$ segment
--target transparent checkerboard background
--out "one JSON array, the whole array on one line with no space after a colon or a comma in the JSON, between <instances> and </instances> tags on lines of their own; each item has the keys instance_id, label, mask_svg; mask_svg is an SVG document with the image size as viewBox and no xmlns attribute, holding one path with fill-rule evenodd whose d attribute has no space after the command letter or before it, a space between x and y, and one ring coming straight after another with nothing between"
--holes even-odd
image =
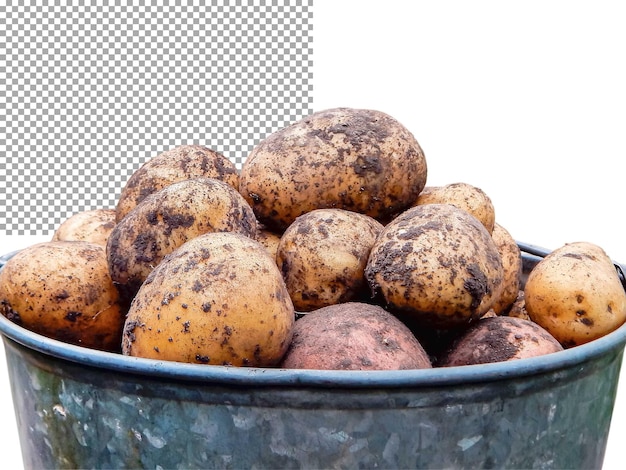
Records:
<instances>
[{"instance_id":1,"label":"transparent checkerboard background","mask_svg":"<svg viewBox=\"0 0 626 470\"><path fill-rule=\"evenodd\" d=\"M52 233L59 223L77 211L113 206L129 175L150 157L176 145L191 143L206 145L228 156L239 168L253 146L270 133L312 112L312 0L288 1L213 0L206 2L177 1L95 2L30 2L22 0L0 3L0 235L36 235Z\"/></svg>"}]
</instances>

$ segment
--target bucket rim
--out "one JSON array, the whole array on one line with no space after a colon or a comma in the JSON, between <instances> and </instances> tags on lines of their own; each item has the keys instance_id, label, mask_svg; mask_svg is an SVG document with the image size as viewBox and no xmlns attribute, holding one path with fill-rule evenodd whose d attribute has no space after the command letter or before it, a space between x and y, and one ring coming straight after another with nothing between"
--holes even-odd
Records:
<instances>
[{"instance_id":1,"label":"bucket rim","mask_svg":"<svg viewBox=\"0 0 626 470\"><path fill-rule=\"evenodd\" d=\"M8 340L41 354L91 368L106 370L112 372L151 377L163 380L194 382L207 384L255 387L278 386L292 387L355 388L426 388L484 382L508 380L552 372L582 365L606 354L622 352L626 343L626 323L607 335L585 344L536 357L484 364L405 370L346 371L307 369L292 369L261 367L245 367L195 364L127 356L117 353L97 350L70 344L38 334L16 324L0 314L0 332L6 345ZM2 261L6 262L15 252L2 256Z\"/></svg>"},{"instance_id":2,"label":"bucket rim","mask_svg":"<svg viewBox=\"0 0 626 470\"><path fill-rule=\"evenodd\" d=\"M127 356L122 354L91 349L66 343L37 334L18 325L0 315L0 331L6 344L8 339L30 350L90 368L107 370L111 372L153 377L168 380L254 387L273 386L298 386L363 388L402 387L419 388L507 380L556 371L581 365L610 352L623 350L626 340L626 323L607 335L588 343L560 351L536 357L494 363L448 367L435 367L428 369L364 371L351 370L345 371L251 367L194 364Z\"/></svg>"}]
</instances>

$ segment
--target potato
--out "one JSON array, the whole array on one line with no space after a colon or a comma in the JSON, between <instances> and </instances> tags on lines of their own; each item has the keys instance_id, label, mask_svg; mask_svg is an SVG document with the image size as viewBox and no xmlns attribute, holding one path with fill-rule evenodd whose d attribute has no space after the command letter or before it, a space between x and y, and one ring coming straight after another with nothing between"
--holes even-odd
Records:
<instances>
[{"instance_id":1,"label":"potato","mask_svg":"<svg viewBox=\"0 0 626 470\"><path fill-rule=\"evenodd\" d=\"M430 204L434 203L447 204L451 204L470 213L480 221L485 226L489 233L492 233L495 225L495 208L489 196L481 189L467 183L460 182L438 187L429 187L427 191L422 191L416 200L414 205Z\"/></svg>"},{"instance_id":2,"label":"potato","mask_svg":"<svg viewBox=\"0 0 626 470\"><path fill-rule=\"evenodd\" d=\"M122 352L127 355L181 362L241 366L273 366L280 362L291 341L295 319L294 308L275 262L260 243L246 236L231 232L218 232L201 235L189 241L167 256L153 271L135 296L128 313L123 335Z\"/></svg>"},{"instance_id":3,"label":"potato","mask_svg":"<svg viewBox=\"0 0 626 470\"><path fill-rule=\"evenodd\" d=\"M5 317L31 331L61 341L94 349L119 352L125 312L119 301L119 294L109 275L104 246L82 241L50 241L32 245L20 251L7 261L0 273L0 310Z\"/></svg>"},{"instance_id":4,"label":"potato","mask_svg":"<svg viewBox=\"0 0 626 470\"><path fill-rule=\"evenodd\" d=\"M190 239L204 233L227 231L240 233L253 238L256 234L256 219L252 210L246 201L231 185L213 178L196 178L181 181L170 185L144 199L116 225L109 238L107 246L107 255L111 276L118 285L125 298L131 298L148 275L166 254L170 253Z\"/></svg>"},{"instance_id":5,"label":"potato","mask_svg":"<svg viewBox=\"0 0 626 470\"><path fill-rule=\"evenodd\" d=\"M601 247L589 242L576 242L566 244L550 253L537 264L528 275L524 291L526 309L531 319L547 330L566 348L586 343L612 332L626 321L626 294L619 278L614 264Z\"/></svg>"},{"instance_id":6,"label":"potato","mask_svg":"<svg viewBox=\"0 0 626 470\"><path fill-rule=\"evenodd\" d=\"M481 316L480 319L488 318L498 316L498 315L494 310L492 307L491 309Z\"/></svg>"},{"instance_id":7,"label":"potato","mask_svg":"<svg viewBox=\"0 0 626 470\"><path fill-rule=\"evenodd\" d=\"M531 319L526 310L525 304L524 291L520 290L516 299L507 312L506 315L510 317L515 317L524 319L531 320Z\"/></svg>"},{"instance_id":8,"label":"potato","mask_svg":"<svg viewBox=\"0 0 626 470\"><path fill-rule=\"evenodd\" d=\"M85 210L74 214L65 220L58 226L53 235L51 241L85 241L95 243L106 246L108 238L116 223L115 209L102 209Z\"/></svg>"},{"instance_id":9,"label":"potato","mask_svg":"<svg viewBox=\"0 0 626 470\"><path fill-rule=\"evenodd\" d=\"M300 216L290 225L281 237L277 250L276 259L297 312L306 312L330 305L359 299L369 294L368 285L363 274L370 251L378 235L383 230L383 225L367 215L340 209L317 209Z\"/></svg>"},{"instance_id":10,"label":"potato","mask_svg":"<svg viewBox=\"0 0 626 470\"><path fill-rule=\"evenodd\" d=\"M238 189L239 185L239 173L234 163L224 156L216 151L200 145L180 145L156 155L148 160L139 168L133 172L122 189L116 207L116 218L118 222L133 208L146 197L173 183L188 179L203 177L215 178L225 182Z\"/></svg>"},{"instance_id":11,"label":"potato","mask_svg":"<svg viewBox=\"0 0 626 470\"><path fill-rule=\"evenodd\" d=\"M351 302L342 304L336 304L310 312L295 322L293 339L280 367L290 369L355 370L395 370L432 368L430 360L421 345L406 326L394 316L379 306L357 302Z\"/></svg>"},{"instance_id":12,"label":"potato","mask_svg":"<svg viewBox=\"0 0 626 470\"><path fill-rule=\"evenodd\" d=\"M255 239L265 246L268 251L275 260L277 252L280 241L282 234L272 231L268 229L264 226L258 222L257 227L257 233Z\"/></svg>"},{"instance_id":13,"label":"potato","mask_svg":"<svg viewBox=\"0 0 626 470\"><path fill-rule=\"evenodd\" d=\"M401 214L386 226L372 248L365 271L366 278L374 296L394 313L411 318L415 322L438 329L448 329L469 323L473 319L477 319L489 310L502 291L504 274L501 256L491 236L483 225L468 212L448 204L427 204L413 207Z\"/></svg>"},{"instance_id":14,"label":"potato","mask_svg":"<svg viewBox=\"0 0 626 470\"><path fill-rule=\"evenodd\" d=\"M518 297L521 286L521 282L523 266L522 262L521 251L516 241L504 227L495 222L492 237L500 253L502 259L504 272L502 293L496 300L492 307L495 313L499 315L508 312Z\"/></svg>"},{"instance_id":15,"label":"potato","mask_svg":"<svg viewBox=\"0 0 626 470\"><path fill-rule=\"evenodd\" d=\"M471 326L468 331L459 338L447 355L438 365L443 367L481 364L514 360L539 356L563 350L559 342L541 327L533 322L519 318L499 316L481 319Z\"/></svg>"},{"instance_id":16,"label":"potato","mask_svg":"<svg viewBox=\"0 0 626 470\"><path fill-rule=\"evenodd\" d=\"M415 137L395 119L379 111L348 108L337 108L317 112L270 135L253 148L243 165L240 176L240 191L253 208L261 223L276 231L284 230L299 216L314 209L337 208L362 213L379 220L388 220L411 205L425 185L427 173L425 156Z\"/></svg>"}]
</instances>

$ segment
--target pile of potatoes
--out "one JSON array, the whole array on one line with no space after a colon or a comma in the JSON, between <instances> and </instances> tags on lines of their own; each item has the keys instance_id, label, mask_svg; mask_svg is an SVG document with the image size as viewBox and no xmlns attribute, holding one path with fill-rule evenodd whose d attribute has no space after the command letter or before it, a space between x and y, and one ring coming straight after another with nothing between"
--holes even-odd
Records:
<instances>
[{"instance_id":1,"label":"pile of potatoes","mask_svg":"<svg viewBox=\"0 0 626 470\"><path fill-rule=\"evenodd\" d=\"M11 320L42 335L86 347L159 360L218 365L347 370L410 369L470 365L532 357L584 344L614 331L626 321L626 293L612 261L600 247L586 241L564 244L539 262L522 285L522 257L514 237L498 223L493 202L485 192L465 181L428 187L426 156L412 133L394 118L376 110L337 108L314 113L268 136L252 150L240 171L222 154L200 145L182 145L155 155L129 177L115 206L75 214L60 225L51 240L19 251L0 271L0 312Z\"/></svg>"}]
</instances>

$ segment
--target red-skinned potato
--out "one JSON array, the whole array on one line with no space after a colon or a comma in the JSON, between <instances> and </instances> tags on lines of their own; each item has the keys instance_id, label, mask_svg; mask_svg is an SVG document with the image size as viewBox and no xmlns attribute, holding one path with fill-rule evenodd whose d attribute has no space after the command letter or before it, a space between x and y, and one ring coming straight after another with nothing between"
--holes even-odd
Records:
<instances>
[{"instance_id":1,"label":"red-skinned potato","mask_svg":"<svg viewBox=\"0 0 626 470\"><path fill-rule=\"evenodd\" d=\"M539 356L563 350L563 348L557 340L545 330L534 322L518 318L502 316L495 316L481 319L474 324L459 338L443 360L438 365L444 367L492 363Z\"/></svg>"},{"instance_id":2,"label":"red-skinned potato","mask_svg":"<svg viewBox=\"0 0 626 470\"><path fill-rule=\"evenodd\" d=\"M291 369L363 370L398 370L431 368L430 359L409 328L391 314L379 306L357 302L350 302L328 306L308 313L296 321L292 341L280 367Z\"/></svg>"}]
</instances>

